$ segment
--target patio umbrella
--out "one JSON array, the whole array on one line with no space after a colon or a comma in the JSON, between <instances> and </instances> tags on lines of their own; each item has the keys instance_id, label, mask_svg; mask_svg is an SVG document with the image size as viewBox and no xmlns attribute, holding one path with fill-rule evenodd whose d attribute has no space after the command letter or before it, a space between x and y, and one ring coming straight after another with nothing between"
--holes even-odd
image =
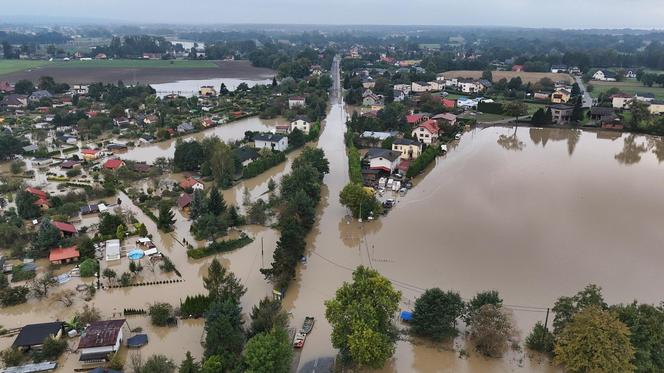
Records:
<instances>
[{"instance_id":1,"label":"patio umbrella","mask_svg":"<svg viewBox=\"0 0 664 373\"><path fill-rule=\"evenodd\" d=\"M129 259L133 260L137 260L141 259L145 255L143 251L138 249L133 249L127 255Z\"/></svg>"}]
</instances>

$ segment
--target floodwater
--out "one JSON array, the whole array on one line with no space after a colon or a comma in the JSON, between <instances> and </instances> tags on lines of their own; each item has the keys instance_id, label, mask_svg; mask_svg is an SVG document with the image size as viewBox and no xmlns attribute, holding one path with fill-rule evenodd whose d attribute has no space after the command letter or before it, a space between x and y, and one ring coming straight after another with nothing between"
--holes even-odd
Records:
<instances>
[{"instance_id":1,"label":"floodwater","mask_svg":"<svg viewBox=\"0 0 664 373\"><path fill-rule=\"evenodd\" d=\"M216 136L226 142L231 142L243 139L246 131L257 131L268 132L273 131L278 124L284 124L285 119L264 119L254 116L224 124L192 134L165 141L135 147L122 154L122 158L135 161L153 163L155 159L161 157L172 158L174 155L176 143L178 139L185 141L189 139L201 140L206 137Z\"/></svg>"},{"instance_id":2,"label":"floodwater","mask_svg":"<svg viewBox=\"0 0 664 373\"><path fill-rule=\"evenodd\" d=\"M218 91L222 83L231 91L235 90L240 84L244 83L251 87L258 85L267 85L272 83L272 78L262 77L253 79L223 78L204 79L194 80L183 80L167 83L150 84L156 91L158 96L162 98L167 95L175 93L182 96L189 97L197 95L199 90L202 86L214 86Z\"/></svg>"}]
</instances>

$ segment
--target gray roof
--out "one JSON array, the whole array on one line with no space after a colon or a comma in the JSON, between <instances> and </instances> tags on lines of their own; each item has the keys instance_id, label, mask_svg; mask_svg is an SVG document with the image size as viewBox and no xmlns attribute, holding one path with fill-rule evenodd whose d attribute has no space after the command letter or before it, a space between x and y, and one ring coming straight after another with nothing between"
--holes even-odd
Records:
<instances>
[{"instance_id":1,"label":"gray roof","mask_svg":"<svg viewBox=\"0 0 664 373\"><path fill-rule=\"evenodd\" d=\"M50 336L56 335L63 327L63 322L50 322L48 323L31 324L23 327L21 329L13 344L16 347L28 347L43 344L44 340Z\"/></svg>"},{"instance_id":2,"label":"gray roof","mask_svg":"<svg viewBox=\"0 0 664 373\"><path fill-rule=\"evenodd\" d=\"M592 107L590 110L591 115L600 115L602 116L614 114L614 110L613 108L605 107Z\"/></svg>"},{"instance_id":3,"label":"gray roof","mask_svg":"<svg viewBox=\"0 0 664 373\"><path fill-rule=\"evenodd\" d=\"M30 99L35 100L39 100L43 98L50 98L54 96L49 92L45 90L39 90L37 91L36 91L31 94Z\"/></svg>"},{"instance_id":4,"label":"gray roof","mask_svg":"<svg viewBox=\"0 0 664 373\"><path fill-rule=\"evenodd\" d=\"M254 140L256 141L277 142L278 142L286 136L284 136L279 134L265 133L261 133L254 136Z\"/></svg>"},{"instance_id":5,"label":"gray roof","mask_svg":"<svg viewBox=\"0 0 664 373\"><path fill-rule=\"evenodd\" d=\"M254 160L258 158L259 157L259 153L253 148L249 147L241 147L233 150L233 153L235 157L239 162L243 162L249 160Z\"/></svg>"},{"instance_id":6,"label":"gray roof","mask_svg":"<svg viewBox=\"0 0 664 373\"><path fill-rule=\"evenodd\" d=\"M555 104L557 105L550 105L549 108L551 108L553 110L573 110L573 107L569 105L559 104Z\"/></svg>"},{"instance_id":7,"label":"gray roof","mask_svg":"<svg viewBox=\"0 0 664 373\"><path fill-rule=\"evenodd\" d=\"M397 159L401 156L401 152L397 151L392 151L387 149L377 148L370 148L366 155L366 158L370 159L379 158L384 158L393 161Z\"/></svg>"},{"instance_id":8,"label":"gray roof","mask_svg":"<svg viewBox=\"0 0 664 373\"><path fill-rule=\"evenodd\" d=\"M308 116L304 115L297 115L293 120L293 121L302 120L306 122L310 122Z\"/></svg>"},{"instance_id":9,"label":"gray roof","mask_svg":"<svg viewBox=\"0 0 664 373\"><path fill-rule=\"evenodd\" d=\"M394 141L393 144L398 145L420 145L421 147L421 143L417 141L411 139L403 138L399 138Z\"/></svg>"},{"instance_id":10,"label":"gray roof","mask_svg":"<svg viewBox=\"0 0 664 373\"><path fill-rule=\"evenodd\" d=\"M652 93L646 92L636 92L636 96L640 97L647 98L655 99L656 96Z\"/></svg>"}]
</instances>

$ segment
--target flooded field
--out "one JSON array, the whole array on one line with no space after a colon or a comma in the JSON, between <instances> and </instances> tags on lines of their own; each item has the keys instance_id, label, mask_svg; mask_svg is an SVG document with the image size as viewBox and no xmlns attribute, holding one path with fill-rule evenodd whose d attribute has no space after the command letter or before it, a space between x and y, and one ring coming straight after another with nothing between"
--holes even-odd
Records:
<instances>
[{"instance_id":1,"label":"flooded field","mask_svg":"<svg viewBox=\"0 0 664 373\"><path fill-rule=\"evenodd\" d=\"M240 84L244 83L251 87L255 85L266 85L272 83L272 78L268 79L258 77L254 79L225 78L221 78L194 80L183 80L169 83L151 84L151 85L156 91L158 96L163 98L166 95L174 93L186 97L190 97L198 94L199 89L203 86L212 86L218 90L222 83L231 91L235 90Z\"/></svg>"},{"instance_id":2,"label":"flooded field","mask_svg":"<svg viewBox=\"0 0 664 373\"><path fill-rule=\"evenodd\" d=\"M177 139L185 140L192 139L200 140L205 137L217 136L224 141L231 142L243 139L246 131L269 131L274 130L277 124L286 124L286 119L276 120L278 119L267 120L261 119L256 116L242 119L193 134L169 140L133 148L121 155L123 159L152 163L156 158L160 157L173 158L175 151L175 147Z\"/></svg>"}]
</instances>

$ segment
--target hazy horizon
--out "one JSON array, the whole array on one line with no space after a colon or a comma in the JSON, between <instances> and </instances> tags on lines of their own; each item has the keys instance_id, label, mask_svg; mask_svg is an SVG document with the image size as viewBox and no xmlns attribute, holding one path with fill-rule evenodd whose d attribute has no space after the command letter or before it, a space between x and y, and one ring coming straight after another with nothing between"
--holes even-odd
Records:
<instances>
[{"instance_id":1,"label":"hazy horizon","mask_svg":"<svg viewBox=\"0 0 664 373\"><path fill-rule=\"evenodd\" d=\"M631 0L627 6L625 1L609 0L560 0L555 3L543 3L539 0L504 0L500 2L481 0L467 0L462 3L445 0L410 0L406 2L391 0L340 0L313 5L309 0L248 0L225 3L212 0L202 0L191 2L169 0L155 1L115 0L111 2L100 0L25 0L4 5L0 23L12 23L12 17L25 22L33 18L37 21L45 19L68 19L83 23L87 20L110 23L211 25L218 24L348 25L441 26L505 26L510 27L582 29L663 29L664 6L656 0Z\"/></svg>"}]
</instances>

